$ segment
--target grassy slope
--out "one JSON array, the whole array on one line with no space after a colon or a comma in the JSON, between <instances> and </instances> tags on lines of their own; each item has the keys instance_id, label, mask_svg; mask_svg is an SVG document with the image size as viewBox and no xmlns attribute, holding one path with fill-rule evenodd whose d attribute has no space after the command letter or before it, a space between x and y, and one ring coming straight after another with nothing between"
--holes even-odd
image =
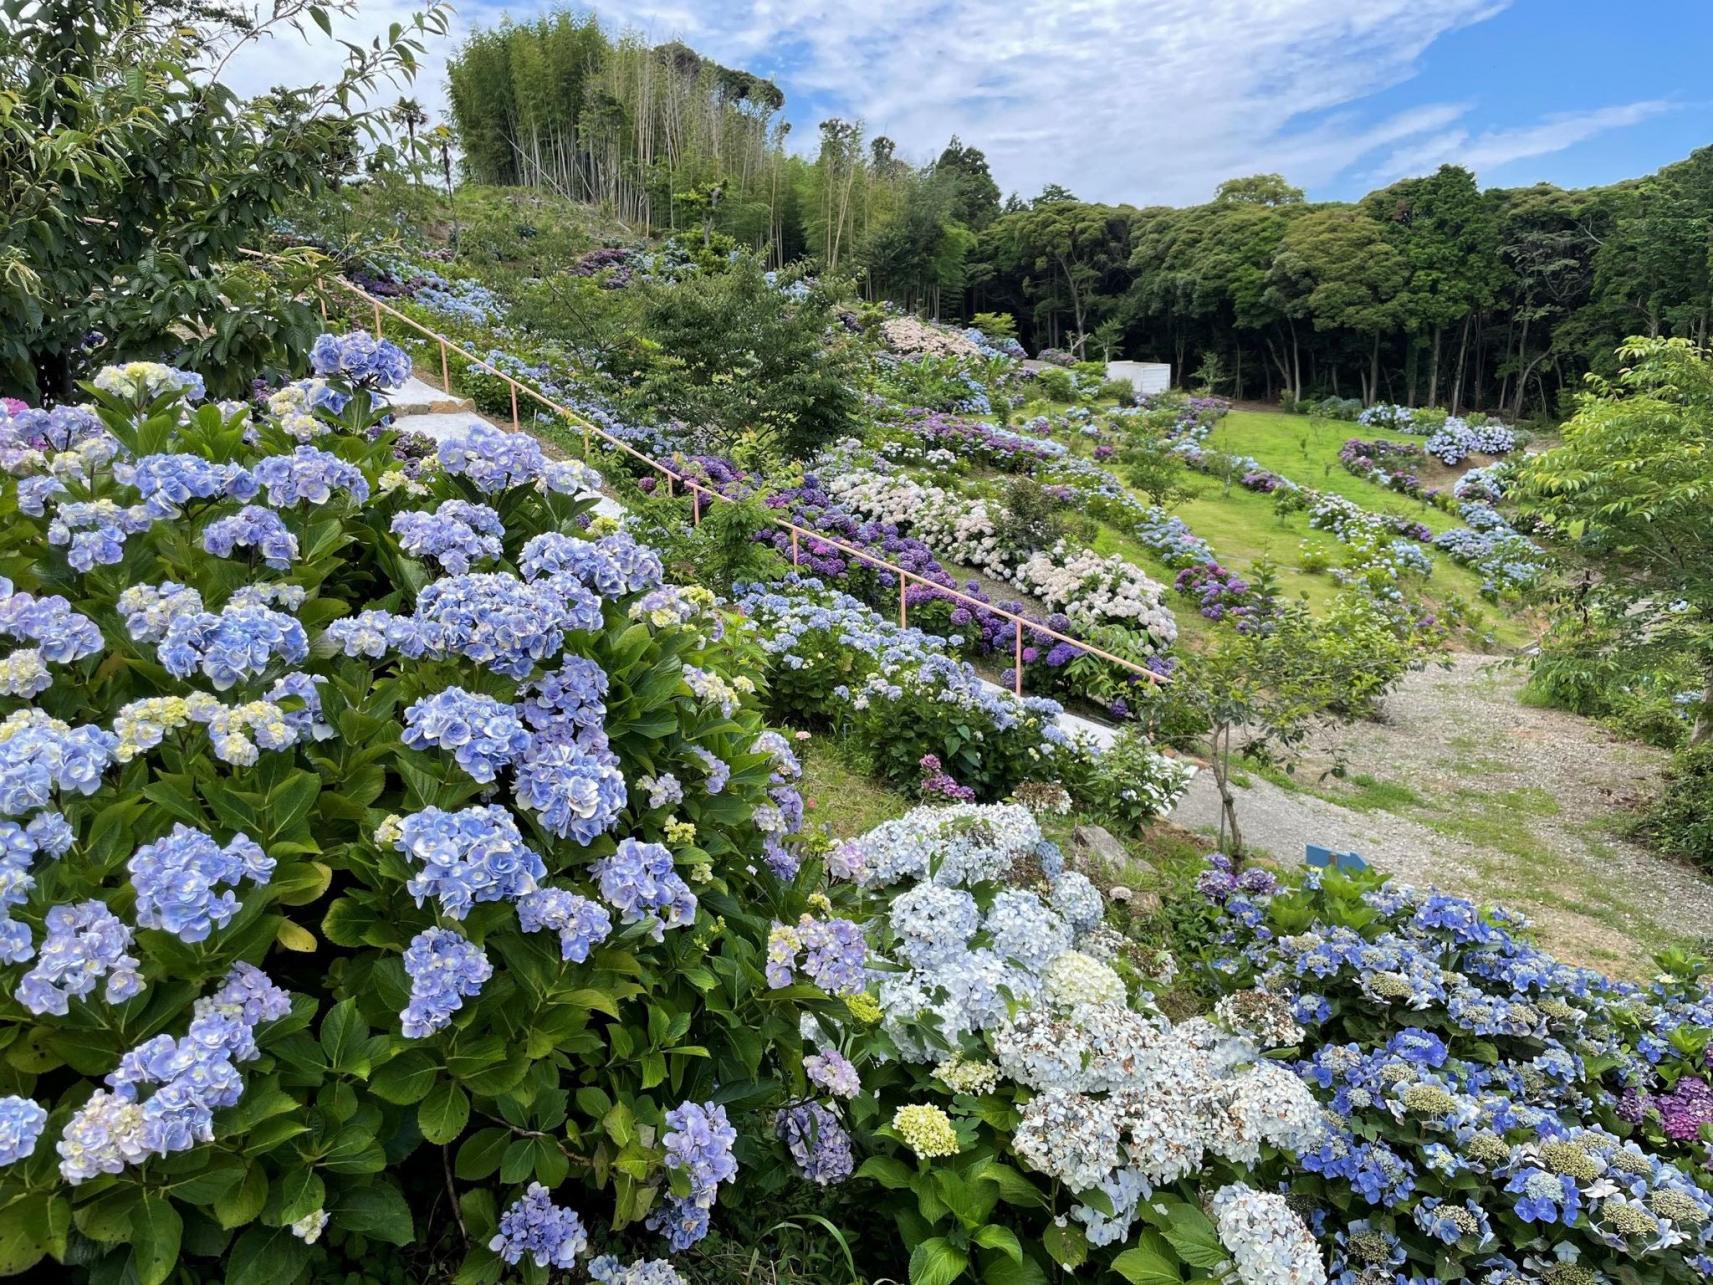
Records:
<instances>
[{"instance_id":1,"label":"grassy slope","mask_svg":"<svg viewBox=\"0 0 1713 1285\"><path fill-rule=\"evenodd\" d=\"M1304 543L1327 552L1336 564L1340 545L1330 534L1309 529L1305 513L1277 517L1271 498L1204 475L1189 474L1197 495L1174 508L1194 533L1207 540L1221 562L1243 572L1264 555L1276 562L1281 589L1321 608L1337 591L1329 576L1299 570L1299 550ZM1347 496L1370 510L1388 512L1422 521L1437 531L1460 525L1454 517L1344 472L1337 462L1338 450L1351 435L1352 426L1279 413L1234 411L1221 422L1209 445L1252 455L1279 474L1305 485ZM1423 545L1435 566L1433 576L1416 591L1436 606L1455 594L1481 615L1481 627L1499 648L1519 648L1535 640L1535 631L1512 613L1496 611L1480 599L1481 577ZM1169 588L1178 574L1125 532L1102 522L1093 547L1102 554L1120 554ZM1192 646L1217 626L1197 614L1189 600L1174 593L1167 598L1179 625L1181 642ZM1031 403L1014 418L1014 424L1051 407ZM1086 455L1083 438L1059 438ZM1401 434L1376 434L1400 440L1412 440Z\"/></svg>"}]
</instances>

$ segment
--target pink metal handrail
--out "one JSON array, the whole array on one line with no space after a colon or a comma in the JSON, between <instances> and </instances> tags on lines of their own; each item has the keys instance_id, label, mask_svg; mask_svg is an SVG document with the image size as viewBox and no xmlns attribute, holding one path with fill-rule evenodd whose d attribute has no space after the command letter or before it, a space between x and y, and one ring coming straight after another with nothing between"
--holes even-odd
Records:
<instances>
[{"instance_id":1,"label":"pink metal handrail","mask_svg":"<svg viewBox=\"0 0 1713 1285\"><path fill-rule=\"evenodd\" d=\"M679 484L692 494L693 520L699 526L704 495L711 501L729 498L641 452L460 345L380 300L340 275L332 280L372 306L374 336L381 338L385 313L439 345L443 391L451 396L449 353L455 352L472 364L493 374L509 385L513 431L520 431L519 391L581 430L586 461L592 434L663 476L669 498ZM790 533L792 566L799 566L801 538L828 547L899 578L899 626L908 627L908 587L913 580L938 597L945 597L1011 621L1014 625L1014 694L1022 697L1024 630L1074 647L1158 685L1169 680L1150 669L962 591L919 577L884 559L772 513L769 520ZM330 319L324 299L321 308L324 321ZM257 257L272 257L251 251Z\"/></svg>"}]
</instances>

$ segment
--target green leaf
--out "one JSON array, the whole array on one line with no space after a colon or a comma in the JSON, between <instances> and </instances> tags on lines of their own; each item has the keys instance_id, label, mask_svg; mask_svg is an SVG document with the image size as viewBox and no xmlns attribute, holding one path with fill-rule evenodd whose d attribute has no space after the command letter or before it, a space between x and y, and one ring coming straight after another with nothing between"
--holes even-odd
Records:
<instances>
[{"instance_id":1,"label":"green leaf","mask_svg":"<svg viewBox=\"0 0 1713 1285\"><path fill-rule=\"evenodd\" d=\"M419 1126L426 1140L437 1145L448 1144L458 1137L468 1122L470 1107L468 1095L458 1084L450 1080L437 1083L420 1104L418 1115Z\"/></svg>"},{"instance_id":2,"label":"green leaf","mask_svg":"<svg viewBox=\"0 0 1713 1285\"><path fill-rule=\"evenodd\" d=\"M222 1228L232 1229L251 1221L260 1213L267 1200L269 1184L266 1174L260 1164L251 1164L239 1184L217 1198L213 1205L214 1214Z\"/></svg>"},{"instance_id":3,"label":"green leaf","mask_svg":"<svg viewBox=\"0 0 1713 1285\"><path fill-rule=\"evenodd\" d=\"M1079 1224L1048 1223L1042 1238L1043 1245L1056 1262L1068 1269L1074 1269L1082 1265L1088 1258L1088 1245L1085 1233Z\"/></svg>"},{"instance_id":4,"label":"green leaf","mask_svg":"<svg viewBox=\"0 0 1713 1285\"><path fill-rule=\"evenodd\" d=\"M897 1190L910 1188L913 1175L907 1166L895 1158L879 1156L872 1156L865 1160L856 1172L855 1177L872 1179L887 1188Z\"/></svg>"},{"instance_id":5,"label":"green leaf","mask_svg":"<svg viewBox=\"0 0 1713 1285\"><path fill-rule=\"evenodd\" d=\"M1016 1235L1010 1228L999 1225L988 1225L978 1229L973 1238L975 1243L986 1248L1002 1250L1016 1263L1021 1263L1023 1258L1021 1245Z\"/></svg>"},{"instance_id":6,"label":"green leaf","mask_svg":"<svg viewBox=\"0 0 1713 1285\"><path fill-rule=\"evenodd\" d=\"M181 1217L168 1199L146 1192L131 1217L132 1262L141 1285L162 1285L177 1263L183 1227Z\"/></svg>"},{"instance_id":7,"label":"green leaf","mask_svg":"<svg viewBox=\"0 0 1713 1285\"><path fill-rule=\"evenodd\" d=\"M1174 1209L1172 1219L1163 1230L1164 1237L1184 1262L1194 1267L1210 1270L1223 1266L1230 1260L1213 1225L1201 1211L1193 1206L1186 1204L1180 1209Z\"/></svg>"},{"instance_id":8,"label":"green leaf","mask_svg":"<svg viewBox=\"0 0 1713 1285\"><path fill-rule=\"evenodd\" d=\"M345 999L332 1007L321 1022L320 1041L330 1066L336 1070L351 1070L361 1067L356 1073L367 1076L367 1061L359 1057L369 1034L369 1028L358 1012L355 999Z\"/></svg>"},{"instance_id":9,"label":"green leaf","mask_svg":"<svg viewBox=\"0 0 1713 1285\"><path fill-rule=\"evenodd\" d=\"M326 1198L325 1185L321 1177L305 1167L289 1171L280 1177L277 1187L280 1201L277 1216L282 1223L292 1223L324 1207Z\"/></svg>"},{"instance_id":10,"label":"green leaf","mask_svg":"<svg viewBox=\"0 0 1713 1285\"><path fill-rule=\"evenodd\" d=\"M1042 1267L1033 1259L1026 1257L1017 1262L1002 1257L989 1260L981 1266L981 1279L984 1285L1047 1285L1047 1277Z\"/></svg>"},{"instance_id":11,"label":"green leaf","mask_svg":"<svg viewBox=\"0 0 1713 1285\"><path fill-rule=\"evenodd\" d=\"M427 1054L417 1050L410 1050L382 1065L370 1078L370 1089L383 1100L399 1105L410 1105L420 1101L434 1085L437 1069Z\"/></svg>"},{"instance_id":12,"label":"green leaf","mask_svg":"<svg viewBox=\"0 0 1713 1285\"><path fill-rule=\"evenodd\" d=\"M310 1247L286 1228L253 1227L244 1233L236 1243L225 1265L225 1285L290 1285L300 1274L311 1253Z\"/></svg>"},{"instance_id":13,"label":"green leaf","mask_svg":"<svg viewBox=\"0 0 1713 1285\"><path fill-rule=\"evenodd\" d=\"M390 1181L348 1188L337 1196L329 1212L337 1225L398 1246L410 1245L414 1236L413 1222L410 1210L401 1192Z\"/></svg>"},{"instance_id":14,"label":"green leaf","mask_svg":"<svg viewBox=\"0 0 1713 1285\"><path fill-rule=\"evenodd\" d=\"M1157 1232L1147 1231L1142 1234L1137 1245L1121 1253L1112 1263L1112 1269L1132 1285L1177 1285L1182 1280L1177 1261Z\"/></svg>"},{"instance_id":15,"label":"green leaf","mask_svg":"<svg viewBox=\"0 0 1713 1285\"><path fill-rule=\"evenodd\" d=\"M908 1285L948 1285L963 1275L969 1264L968 1256L961 1250L955 1248L942 1237L934 1237L919 1244L912 1253L908 1265Z\"/></svg>"},{"instance_id":16,"label":"green leaf","mask_svg":"<svg viewBox=\"0 0 1713 1285\"><path fill-rule=\"evenodd\" d=\"M465 1181L475 1182L488 1178L498 1169L502 1156L511 1140L511 1134L504 1128L492 1127L479 1130L473 1134L460 1146L454 1165L455 1176Z\"/></svg>"}]
</instances>

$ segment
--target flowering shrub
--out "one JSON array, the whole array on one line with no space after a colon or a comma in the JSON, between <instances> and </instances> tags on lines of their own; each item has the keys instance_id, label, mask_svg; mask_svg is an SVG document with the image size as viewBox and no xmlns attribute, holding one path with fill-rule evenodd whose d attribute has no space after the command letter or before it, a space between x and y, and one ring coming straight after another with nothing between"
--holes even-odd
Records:
<instances>
[{"instance_id":1,"label":"flowering shrub","mask_svg":"<svg viewBox=\"0 0 1713 1285\"><path fill-rule=\"evenodd\" d=\"M1515 436L1509 428L1501 424L1472 425L1458 417L1450 417L1429 437L1424 448L1427 453L1449 466L1455 466L1472 454L1503 456L1516 448Z\"/></svg>"},{"instance_id":2,"label":"flowering shrub","mask_svg":"<svg viewBox=\"0 0 1713 1285\"><path fill-rule=\"evenodd\" d=\"M1021 780L1065 771L1076 752L1054 722L1061 710L1052 700L1015 697L1010 691L983 682L971 667L946 653L952 641L895 625L848 595L828 590L814 579L792 577L782 584L737 586L737 606L753 623L766 663L769 708L782 720L805 725L830 725L872 757L881 774L902 787L916 784L925 757L931 757L957 782L986 798L1001 797Z\"/></svg>"},{"instance_id":3,"label":"flowering shrub","mask_svg":"<svg viewBox=\"0 0 1713 1285\"><path fill-rule=\"evenodd\" d=\"M1406 1279L1405 1271L1499 1285L1513 1282L1702 1281L1713 1269L1713 1194L1705 1189L1705 1145L1695 1135L1713 1113L1702 1079L1673 1072L1676 1087L1655 1091L1666 1066L1705 1054L1713 995L1691 972L1665 973L1646 989L1564 964L1527 942L1520 916L1376 878L1310 874L1298 890L1245 887L1217 865L1203 878L1222 943L1210 976L1236 997L1256 986L1288 1005L1296 1024L1293 1069L1331 1113L1335 1124L1319 1147L1302 1151L1289 1190L1330 1245L1333 1280Z\"/></svg>"},{"instance_id":4,"label":"flowering shrub","mask_svg":"<svg viewBox=\"0 0 1713 1285\"><path fill-rule=\"evenodd\" d=\"M1155 1010L1128 942L1103 924L1102 894L1046 841L1026 808L957 805L916 811L841 846L832 859L866 891L871 949L888 969L874 973L877 1025L847 1036L840 1050L861 1081L847 1110L863 1161L856 1174L895 1194L886 1203L911 1254L911 1279L1043 1280L1057 1263L1080 1279L1177 1280L1183 1263L1207 1270L1235 1263L1238 1279L1249 1283L1327 1280L1310 1231L1284 1203L1258 1194L1284 1160L1320 1146L1327 1126L1310 1090L1282 1066L1264 1059L1248 1031L1198 1019L1174 1026ZM1273 1004L1271 1040L1293 1024ZM1202 1196L1212 1199L1216 1222L1201 1212ZM1294 1275L1276 1274L1281 1258L1296 1265ZM831 1043L840 1033L824 1026L816 1033Z\"/></svg>"},{"instance_id":5,"label":"flowering shrub","mask_svg":"<svg viewBox=\"0 0 1713 1285\"><path fill-rule=\"evenodd\" d=\"M1230 619L1241 629L1253 610L1249 602L1251 585L1240 576L1217 563L1192 565L1180 571L1173 586L1180 593L1197 601L1201 615L1214 621Z\"/></svg>"},{"instance_id":6,"label":"flowering shrub","mask_svg":"<svg viewBox=\"0 0 1713 1285\"><path fill-rule=\"evenodd\" d=\"M834 477L826 484L829 495L845 507L870 519L908 528L939 554L1004 578L1079 624L1123 623L1147 636L1160 651L1176 640L1175 620L1161 602L1162 589L1139 569L1115 555L1104 558L1090 550L1072 548L1062 541L1047 549L1006 549L998 535L1003 511L991 500L971 501L945 490L901 477L858 471Z\"/></svg>"},{"instance_id":7,"label":"flowering shrub","mask_svg":"<svg viewBox=\"0 0 1713 1285\"><path fill-rule=\"evenodd\" d=\"M114 367L91 385L92 405L0 419L7 548L0 620L15 643L0 727L0 824L9 832L0 884L0 958L7 964L0 1144L0 1244L12 1272L51 1257L113 1280L167 1281L177 1265L242 1285L334 1276L389 1246L468 1240L463 1280L498 1280L504 1263L567 1266L586 1252L589 1225L628 1230L614 1243L693 1244L740 1173L734 1156L775 1149L776 1068L799 1065L799 1015L838 1005L810 981L777 996L761 987L768 922L805 913L792 835L803 819L790 753L753 710L737 649L695 593L662 585L659 559L626 536L582 533L594 479L582 465L548 463L532 439L477 426L404 471L371 394L409 369L398 350L359 336L317 342L314 362L337 396L290 410L323 422L312 447L272 412L195 404L201 381L161 366ZM677 1279L670 1268L592 1261L597 1280Z\"/></svg>"}]
</instances>

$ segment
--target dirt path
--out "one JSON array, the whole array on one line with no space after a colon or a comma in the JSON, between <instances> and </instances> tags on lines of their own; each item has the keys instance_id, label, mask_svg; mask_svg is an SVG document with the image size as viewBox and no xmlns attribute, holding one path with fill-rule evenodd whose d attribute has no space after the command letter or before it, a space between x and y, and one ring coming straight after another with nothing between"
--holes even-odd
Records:
<instances>
[{"instance_id":1,"label":"dirt path","mask_svg":"<svg viewBox=\"0 0 1713 1285\"><path fill-rule=\"evenodd\" d=\"M1376 866L1405 880L1509 905L1533 917L1547 943L1565 959L1639 976L1647 974L1649 954L1665 946L1713 936L1713 880L1621 836L1636 807L1654 792L1666 754L1619 738L1584 718L1518 704L1523 673L1486 657L1453 656L1451 667L1412 674L1386 702L1380 720L1332 730L1312 744L1292 783L1250 778L1239 800L1239 820L1250 843L1283 860L1300 860L1306 843L1359 852ZM1217 827L1219 805L1210 775L1202 774L1172 819L1199 830ZM1344 780L1326 774L1341 759L1348 767Z\"/></svg>"}]
</instances>

